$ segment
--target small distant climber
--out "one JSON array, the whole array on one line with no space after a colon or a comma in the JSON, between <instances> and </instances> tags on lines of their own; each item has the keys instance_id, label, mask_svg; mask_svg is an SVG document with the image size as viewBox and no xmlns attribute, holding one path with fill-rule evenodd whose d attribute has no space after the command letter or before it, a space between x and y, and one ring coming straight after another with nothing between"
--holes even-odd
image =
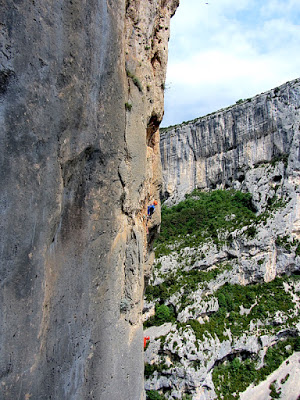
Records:
<instances>
[{"instance_id":1,"label":"small distant climber","mask_svg":"<svg viewBox=\"0 0 300 400\"><path fill-rule=\"evenodd\" d=\"M150 219L151 219L153 214L155 210L155 206L159 203L156 200L152 203L154 204L149 205L147 211L147 218Z\"/></svg>"},{"instance_id":2,"label":"small distant climber","mask_svg":"<svg viewBox=\"0 0 300 400\"><path fill-rule=\"evenodd\" d=\"M147 342L148 340L149 342L150 338L151 337L147 336L145 337L144 338L144 350L146 348Z\"/></svg>"}]
</instances>

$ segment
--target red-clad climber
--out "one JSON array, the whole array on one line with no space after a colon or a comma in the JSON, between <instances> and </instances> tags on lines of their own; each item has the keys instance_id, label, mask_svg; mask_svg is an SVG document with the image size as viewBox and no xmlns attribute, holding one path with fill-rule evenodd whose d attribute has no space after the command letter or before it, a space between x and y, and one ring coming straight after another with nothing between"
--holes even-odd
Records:
<instances>
[{"instance_id":1,"label":"red-clad climber","mask_svg":"<svg viewBox=\"0 0 300 400\"><path fill-rule=\"evenodd\" d=\"M148 340L149 342L150 338L149 336L145 337L144 338L144 350L146 348L147 342Z\"/></svg>"}]
</instances>

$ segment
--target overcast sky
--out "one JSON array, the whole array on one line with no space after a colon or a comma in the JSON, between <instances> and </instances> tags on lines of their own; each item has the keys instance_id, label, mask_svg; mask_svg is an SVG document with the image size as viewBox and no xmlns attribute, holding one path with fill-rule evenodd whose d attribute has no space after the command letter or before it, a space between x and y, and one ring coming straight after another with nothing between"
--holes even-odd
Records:
<instances>
[{"instance_id":1,"label":"overcast sky","mask_svg":"<svg viewBox=\"0 0 300 400\"><path fill-rule=\"evenodd\" d=\"M169 44L169 58L165 96L165 115L161 126L164 127L199 117L235 103L238 99L247 98L276 87L290 80L300 77L300 0L180 0L180 5L171 21L171 38Z\"/></svg>"}]
</instances>

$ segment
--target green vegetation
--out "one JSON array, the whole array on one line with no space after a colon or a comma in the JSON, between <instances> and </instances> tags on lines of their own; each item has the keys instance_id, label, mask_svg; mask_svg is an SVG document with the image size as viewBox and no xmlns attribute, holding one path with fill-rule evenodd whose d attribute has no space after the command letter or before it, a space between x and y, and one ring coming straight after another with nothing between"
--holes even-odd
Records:
<instances>
[{"instance_id":1,"label":"green vegetation","mask_svg":"<svg viewBox=\"0 0 300 400\"><path fill-rule=\"evenodd\" d=\"M230 264L219 264L218 268L211 269L207 271L203 271L196 269L197 268L187 271L183 270L182 268L177 270L175 273L171 273L170 275L165 277L165 280L161 284L153 286L149 284L146 289L145 296L148 301L158 300L161 302L165 302L169 298L175 293L181 290L183 291L183 294L181 300L182 307L187 305L188 299L188 295L197 290L202 282L203 283L208 282L214 279L221 273L232 268Z\"/></svg>"},{"instance_id":2,"label":"green vegetation","mask_svg":"<svg viewBox=\"0 0 300 400\"><path fill-rule=\"evenodd\" d=\"M288 252L295 251L296 255L300 256L300 241L295 238L291 238L290 236L284 235L286 236L277 236L276 240L275 242L277 246L282 248L286 250Z\"/></svg>"},{"instance_id":3,"label":"green vegetation","mask_svg":"<svg viewBox=\"0 0 300 400\"><path fill-rule=\"evenodd\" d=\"M138 88L140 92L143 92L143 89L140 81L130 70L126 69L126 73L129 78L131 78L136 87Z\"/></svg>"},{"instance_id":4,"label":"green vegetation","mask_svg":"<svg viewBox=\"0 0 300 400\"><path fill-rule=\"evenodd\" d=\"M297 247L295 251L296 256L300 256L300 243L298 240L298 244Z\"/></svg>"},{"instance_id":5,"label":"green vegetation","mask_svg":"<svg viewBox=\"0 0 300 400\"><path fill-rule=\"evenodd\" d=\"M265 211L274 211L280 208L282 208L287 204L289 200L284 200L284 199L279 197L275 194L273 197L269 197L267 201L267 210Z\"/></svg>"},{"instance_id":6,"label":"green vegetation","mask_svg":"<svg viewBox=\"0 0 300 400\"><path fill-rule=\"evenodd\" d=\"M214 368L212 376L218 398L222 397L225 400L231 400L236 399L234 393L238 393L243 391L248 387L250 383L254 382L255 385L262 381L282 364L283 361L291 355L294 351L298 351L300 344L300 337L295 338L290 338L286 340L280 341L274 346L269 348L264 358L264 366L258 370L256 369L257 359L249 357L244 360L240 357L236 357L231 361L225 361ZM277 392L274 389L272 393Z\"/></svg>"},{"instance_id":7,"label":"green vegetation","mask_svg":"<svg viewBox=\"0 0 300 400\"><path fill-rule=\"evenodd\" d=\"M144 326L160 325L166 322L174 322L176 318L173 307L165 305L173 294L178 293L180 297L180 304L176 312L179 312L193 302L191 294L201 288L205 289L208 282L215 279L221 273L232 268L229 263L220 264L213 268L204 271L197 268L197 262L201 262L205 255L200 252L185 253L184 248L197 248L200 244L212 242L219 246L232 240L232 231L243 228L243 234L247 237L253 238L256 234L256 224L262 220L273 208L276 201L270 202L269 209L257 217L253 207L250 194L232 190L216 190L208 193L197 190L186 196L186 200L171 208L163 207L161 234L156 243L156 257L168 254L175 250L177 254L177 261L182 266L167 274L161 275L159 271L157 276L162 276L164 281L157 285L148 285L145 294L147 301L156 301L156 314L146 322ZM243 286L237 285L224 285L215 294L219 302L220 310L216 313L212 313L208 322L201 324L192 322L197 339L202 340L205 331L218 335L220 340L225 339L223 333L226 327L236 336L249 326L251 319L268 319L278 310L286 312L285 307L294 308L290 295L283 290L282 280L278 278L268 284ZM286 236L277 238L276 244L300 252L300 246L296 239L292 241ZM248 316L240 316L240 306L247 308L253 307ZM258 261L259 266L265 263L263 259ZM159 262L156 267L158 272L161 264Z\"/></svg>"},{"instance_id":8,"label":"green vegetation","mask_svg":"<svg viewBox=\"0 0 300 400\"><path fill-rule=\"evenodd\" d=\"M275 156L270 160L264 160L260 161L255 164L255 168L261 167L265 167L270 166L275 167L279 162L283 162L285 167L287 167L289 154L285 153Z\"/></svg>"},{"instance_id":9,"label":"green vegetation","mask_svg":"<svg viewBox=\"0 0 300 400\"><path fill-rule=\"evenodd\" d=\"M215 244L220 245L231 239L229 232L243 227L248 224L251 229L251 225L255 223L257 218L251 200L251 194L232 190L217 190L209 192L202 192L195 190L192 194L188 195L186 200L171 208L162 207L162 220L161 233L156 243L156 257L170 253L170 249L169 245L178 242L178 250L185 247L197 247L202 243L211 239ZM255 234L255 226L249 232L250 236Z\"/></svg>"},{"instance_id":10,"label":"green vegetation","mask_svg":"<svg viewBox=\"0 0 300 400\"><path fill-rule=\"evenodd\" d=\"M155 316L159 324L159 325L172 320L173 312L173 310L169 307L163 304L163 305L158 306L155 313Z\"/></svg>"},{"instance_id":11,"label":"green vegetation","mask_svg":"<svg viewBox=\"0 0 300 400\"><path fill-rule=\"evenodd\" d=\"M165 363L155 364L150 364L146 363L144 369L144 373L145 377L149 377L150 376L156 371L159 373L163 372L164 370L168 369L167 365Z\"/></svg>"},{"instance_id":12,"label":"green vegetation","mask_svg":"<svg viewBox=\"0 0 300 400\"><path fill-rule=\"evenodd\" d=\"M280 155L279 155L272 158L271 162L270 162L273 167L279 162L283 162L285 166L286 167L287 167L289 154L285 153Z\"/></svg>"},{"instance_id":13,"label":"green vegetation","mask_svg":"<svg viewBox=\"0 0 300 400\"><path fill-rule=\"evenodd\" d=\"M262 223L266 226L267 220L271 217L272 217L273 213L282 208L286 206L287 204L291 199L289 198L285 199L274 194L274 196L267 199L267 202L265 210L259 215L257 217L257 224Z\"/></svg>"},{"instance_id":14,"label":"green vegetation","mask_svg":"<svg viewBox=\"0 0 300 400\"><path fill-rule=\"evenodd\" d=\"M225 319L226 315L225 314L224 309L219 309L218 311L212 314L209 321L204 324L200 324L198 320L190 320L185 324L181 324L181 326L190 326L193 330L197 341L203 341L205 334L209 333L213 335L217 335L217 336L221 342L227 338L224 336L225 324ZM195 344L198 349L199 346L197 342Z\"/></svg>"},{"instance_id":15,"label":"green vegetation","mask_svg":"<svg viewBox=\"0 0 300 400\"><path fill-rule=\"evenodd\" d=\"M281 340L267 350L264 360L263 366L257 370L258 355L239 355L230 360L225 360L214 367L212 376L218 398L222 398L225 400L231 400L236 399L236 394L245 390L252 382L256 385L262 381L281 365L295 351L300 351L300 337L292 337ZM163 362L159 364L145 364L145 377L148 378L156 371L162 375L169 367ZM147 391L147 399L164 399L166 398L157 391ZM273 394L271 398L276 398L276 387L274 384L270 389ZM287 375L281 382L282 384L286 382L290 375ZM191 398L187 394L186 399Z\"/></svg>"},{"instance_id":16,"label":"green vegetation","mask_svg":"<svg viewBox=\"0 0 300 400\"><path fill-rule=\"evenodd\" d=\"M172 306L167 306L163 304L161 305L156 304L155 309L155 315L149 318L144 324L144 328L151 326L156 325L154 326L159 326L167 322L174 322L175 320L175 316L174 311Z\"/></svg>"},{"instance_id":17,"label":"green vegetation","mask_svg":"<svg viewBox=\"0 0 300 400\"><path fill-rule=\"evenodd\" d=\"M216 291L214 295L218 300L219 306L219 310L211 314L209 320L202 324L195 320L190 320L186 323L182 324L178 324L178 328L185 328L189 326L193 329L197 340L202 341L205 335L209 334L213 336L217 335L220 341L228 339L224 334L226 328L229 328L233 336L237 337L248 329L251 321L266 321L265 330L276 332L281 326L274 324L273 319L277 311L281 311L289 316L288 323L293 323L295 318L291 312L295 307L291 295L284 290L283 283L289 278L277 278L269 283L259 284L253 284L246 286L226 284ZM189 275L190 281L184 283L183 277L176 279L164 282L159 285L147 287L146 296L148 300L156 300L165 301L182 287L181 304L179 311L186 307L190 302L188 295L196 290L197 283L197 277L196 272L200 277L207 272L192 270L184 273ZM143 324L145 327L161 325L166 322L175 322L176 318L173 306L156 303L156 314ZM240 315L240 306L251 310L247 315ZM297 275L290 279L300 279ZM214 270L208 272L216 272Z\"/></svg>"},{"instance_id":18,"label":"green vegetation","mask_svg":"<svg viewBox=\"0 0 300 400\"><path fill-rule=\"evenodd\" d=\"M131 104L127 102L125 104L125 108L127 111L131 111L132 107L132 104Z\"/></svg>"},{"instance_id":19,"label":"green vegetation","mask_svg":"<svg viewBox=\"0 0 300 400\"><path fill-rule=\"evenodd\" d=\"M282 378L280 382L282 383L280 384L285 384L289 378L290 374L289 373L283 378Z\"/></svg>"},{"instance_id":20,"label":"green vegetation","mask_svg":"<svg viewBox=\"0 0 300 400\"><path fill-rule=\"evenodd\" d=\"M201 325L197 320L189 320L186 324L177 324L183 328L190 326L193 330L197 340L202 341L205 335L216 335L221 342L229 338L223 334L228 327L234 337L238 337L246 331L249 326L251 321L254 322L259 320L266 322L265 328L269 331L275 331L282 328L273 324L273 319L277 311L281 311L288 315L292 324L294 320L292 311L295 307L290 294L284 291L283 282L288 279L278 278L268 283L260 284L254 284L245 286L226 284L216 291L214 295L218 300L219 306L219 310L211 315L208 321ZM240 315L240 306L251 310L248 315Z\"/></svg>"},{"instance_id":21,"label":"green vegetation","mask_svg":"<svg viewBox=\"0 0 300 400\"><path fill-rule=\"evenodd\" d=\"M149 400L164 400L166 399L164 395L161 395L158 391L152 390L146 392L146 399Z\"/></svg>"},{"instance_id":22,"label":"green vegetation","mask_svg":"<svg viewBox=\"0 0 300 400\"><path fill-rule=\"evenodd\" d=\"M281 394L281 390L279 389L278 391L276 385L276 381L275 381L271 383L269 387L270 391L270 396L273 400L274 399L280 398Z\"/></svg>"}]
</instances>

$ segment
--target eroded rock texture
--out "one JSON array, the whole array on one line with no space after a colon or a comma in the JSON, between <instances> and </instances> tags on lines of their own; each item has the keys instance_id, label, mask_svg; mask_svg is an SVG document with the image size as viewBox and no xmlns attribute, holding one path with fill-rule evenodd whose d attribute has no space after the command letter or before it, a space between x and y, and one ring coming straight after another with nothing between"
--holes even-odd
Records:
<instances>
[{"instance_id":1,"label":"eroded rock texture","mask_svg":"<svg viewBox=\"0 0 300 400\"><path fill-rule=\"evenodd\" d=\"M157 197L161 185L158 128L163 112L163 86L165 75L170 18L178 4L178 0L159 0L143 2L131 0L99 0L84 2L78 0L59 2L47 0L41 2L17 0L4 0L1 5L0 44L1 185L0 354L0 399L13 399L126 399L131 400L143 398L143 353L141 315L144 269L151 264L151 241L157 229L159 217L154 220L147 239L145 215L148 202Z\"/></svg>"},{"instance_id":2,"label":"eroded rock texture","mask_svg":"<svg viewBox=\"0 0 300 400\"><path fill-rule=\"evenodd\" d=\"M262 162L287 155L295 168L299 169L300 80L295 80L236 105L190 122L165 130L161 138L161 150L164 181L163 190L169 204L183 199L185 193L190 192L197 187L201 189L232 186L233 181L243 181L246 171Z\"/></svg>"}]
</instances>

